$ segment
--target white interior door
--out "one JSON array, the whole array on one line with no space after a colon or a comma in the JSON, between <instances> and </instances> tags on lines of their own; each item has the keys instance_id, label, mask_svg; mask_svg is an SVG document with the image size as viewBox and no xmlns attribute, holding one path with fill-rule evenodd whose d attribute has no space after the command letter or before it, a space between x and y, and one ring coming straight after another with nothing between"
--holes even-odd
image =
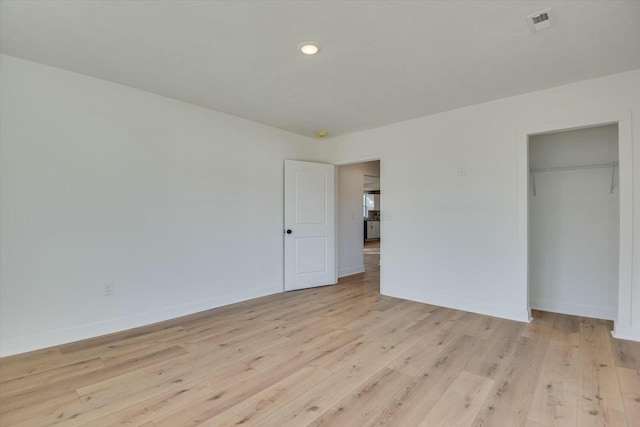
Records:
<instances>
[{"instance_id":1,"label":"white interior door","mask_svg":"<svg viewBox=\"0 0 640 427\"><path fill-rule=\"evenodd\" d=\"M334 165L289 160L285 160L284 197L284 268L285 290L293 290L333 284L337 283L335 243L335 208Z\"/></svg>"}]
</instances>

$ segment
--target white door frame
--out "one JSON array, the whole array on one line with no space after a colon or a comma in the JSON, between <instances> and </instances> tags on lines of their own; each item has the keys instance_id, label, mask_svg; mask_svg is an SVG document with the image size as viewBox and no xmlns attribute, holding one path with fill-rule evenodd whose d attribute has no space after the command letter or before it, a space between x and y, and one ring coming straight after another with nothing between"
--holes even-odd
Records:
<instances>
[{"instance_id":1,"label":"white door frame","mask_svg":"<svg viewBox=\"0 0 640 427\"><path fill-rule=\"evenodd\" d=\"M354 159L344 160L337 162L332 162L336 167L374 161L380 161L380 192L382 195L384 183L383 177L385 174L383 156L382 154L374 154L369 156ZM386 216L383 209L380 225L380 293L384 295L384 249L383 251L384 240L383 236L384 224ZM338 228L336 225L336 251L335 249L336 257L336 265L338 265L338 259L340 256L338 245ZM335 207L336 211L336 219L338 212L338 179L336 179L336 189L335 193L336 199Z\"/></svg>"},{"instance_id":2,"label":"white door frame","mask_svg":"<svg viewBox=\"0 0 640 427\"><path fill-rule=\"evenodd\" d=\"M531 319L531 311L529 299L529 220L528 216L529 168L529 137L533 135L613 124L618 124L619 176L620 209L618 303L613 335L617 338L639 339L633 327L634 324L640 323L640 319L632 319L632 306L640 307L640 292L632 292L633 270L633 161L631 115L630 111L594 114L587 116L573 117L557 121L532 125L521 128L518 132L518 185L518 217L517 221L518 251L518 283L519 299L526 308L529 319Z\"/></svg>"}]
</instances>

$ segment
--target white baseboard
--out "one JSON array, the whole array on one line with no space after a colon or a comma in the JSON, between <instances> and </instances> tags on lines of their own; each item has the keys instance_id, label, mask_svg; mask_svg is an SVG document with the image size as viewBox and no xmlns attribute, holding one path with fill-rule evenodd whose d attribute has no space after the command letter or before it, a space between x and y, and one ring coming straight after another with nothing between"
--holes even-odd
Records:
<instances>
[{"instance_id":1,"label":"white baseboard","mask_svg":"<svg viewBox=\"0 0 640 427\"><path fill-rule=\"evenodd\" d=\"M360 266L349 268L339 270L338 275L339 278L352 275L362 273L366 270L364 270L364 265L360 265Z\"/></svg>"},{"instance_id":2,"label":"white baseboard","mask_svg":"<svg viewBox=\"0 0 640 427\"><path fill-rule=\"evenodd\" d=\"M478 301L461 298L456 296L438 294L422 295L413 295L406 293L391 292L393 293L384 293L384 295L400 298L423 303L454 309L464 311L528 323L530 321L529 310L524 308L520 309L477 302Z\"/></svg>"},{"instance_id":3,"label":"white baseboard","mask_svg":"<svg viewBox=\"0 0 640 427\"><path fill-rule=\"evenodd\" d=\"M277 293L283 291L281 285L247 290L228 294L212 299L168 307L157 310L107 320L99 322L55 330L4 340L0 341L0 357L8 356L63 344L126 330L159 322L223 306Z\"/></svg>"},{"instance_id":4,"label":"white baseboard","mask_svg":"<svg viewBox=\"0 0 640 427\"><path fill-rule=\"evenodd\" d=\"M610 320L615 320L617 316L617 308L615 307L597 306L571 303L540 299L531 298L530 300L531 308L550 312L566 314L578 316Z\"/></svg>"},{"instance_id":5,"label":"white baseboard","mask_svg":"<svg viewBox=\"0 0 640 427\"><path fill-rule=\"evenodd\" d=\"M632 341L640 342L640 328L627 325L622 325L618 322L614 322L614 329L612 332L612 336L617 339L631 340Z\"/></svg>"}]
</instances>

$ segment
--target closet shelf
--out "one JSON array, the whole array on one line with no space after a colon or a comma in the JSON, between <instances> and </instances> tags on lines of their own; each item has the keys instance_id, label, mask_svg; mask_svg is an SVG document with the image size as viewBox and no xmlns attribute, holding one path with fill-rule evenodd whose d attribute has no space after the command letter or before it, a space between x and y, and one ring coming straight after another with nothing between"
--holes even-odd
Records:
<instances>
[{"instance_id":1,"label":"closet shelf","mask_svg":"<svg viewBox=\"0 0 640 427\"><path fill-rule=\"evenodd\" d=\"M529 173L535 173L554 172L558 171L579 170L585 169L606 168L615 168L618 166L618 162L612 162L608 163L592 164L576 165L564 166L541 168L531 168Z\"/></svg>"},{"instance_id":2,"label":"closet shelf","mask_svg":"<svg viewBox=\"0 0 640 427\"><path fill-rule=\"evenodd\" d=\"M532 174L532 184L533 196L537 195L535 180L535 173L556 172L560 171L581 170L587 169L608 168L613 168L611 180L610 194L614 194L615 178L615 171L618 166L618 162L609 162L611 163L589 164L577 165L563 166L543 168L530 168L529 172Z\"/></svg>"}]
</instances>

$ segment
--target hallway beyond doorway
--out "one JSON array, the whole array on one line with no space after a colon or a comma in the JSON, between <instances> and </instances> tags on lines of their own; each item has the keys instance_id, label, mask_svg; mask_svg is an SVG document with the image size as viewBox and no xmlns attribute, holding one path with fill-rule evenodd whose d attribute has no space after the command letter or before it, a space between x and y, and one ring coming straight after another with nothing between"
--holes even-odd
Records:
<instances>
[{"instance_id":1,"label":"hallway beyond doorway","mask_svg":"<svg viewBox=\"0 0 640 427\"><path fill-rule=\"evenodd\" d=\"M364 272L357 274L345 277L339 279L339 284L355 283L356 282L364 285L364 289L369 292L380 292L380 240L375 241L368 241L364 243L363 253L364 261Z\"/></svg>"}]
</instances>

